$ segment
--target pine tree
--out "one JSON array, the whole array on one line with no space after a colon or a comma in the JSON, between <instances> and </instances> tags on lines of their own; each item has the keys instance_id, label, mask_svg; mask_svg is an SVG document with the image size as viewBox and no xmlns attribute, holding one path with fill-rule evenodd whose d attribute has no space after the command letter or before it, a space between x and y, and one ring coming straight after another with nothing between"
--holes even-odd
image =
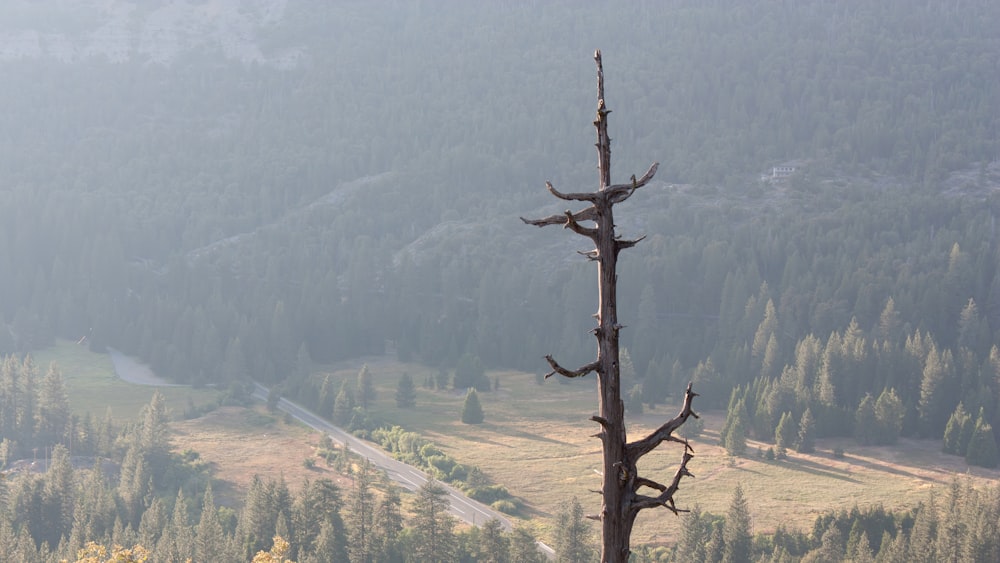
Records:
<instances>
[{"instance_id":1,"label":"pine tree","mask_svg":"<svg viewBox=\"0 0 1000 563\"><path fill-rule=\"evenodd\" d=\"M347 560L346 547L343 540L343 533L338 531L335 526L328 521L324 521L320 524L320 528L315 541L311 561L315 561L318 563L339 563Z\"/></svg>"},{"instance_id":2,"label":"pine tree","mask_svg":"<svg viewBox=\"0 0 1000 563\"><path fill-rule=\"evenodd\" d=\"M416 406L416 393L413 380L408 373L404 372L401 377L397 386L395 398L397 407L402 408L412 408Z\"/></svg>"},{"instance_id":3,"label":"pine tree","mask_svg":"<svg viewBox=\"0 0 1000 563\"><path fill-rule=\"evenodd\" d=\"M980 326L980 321L978 309L974 299L969 298L959 317L958 342L959 347L965 348L979 352L980 338L979 330Z\"/></svg>"},{"instance_id":4,"label":"pine tree","mask_svg":"<svg viewBox=\"0 0 1000 563\"><path fill-rule=\"evenodd\" d=\"M775 441L777 453L783 455L794 445L796 438L797 426L791 412L784 412L775 431Z\"/></svg>"},{"instance_id":5,"label":"pine tree","mask_svg":"<svg viewBox=\"0 0 1000 563\"><path fill-rule=\"evenodd\" d=\"M73 511L75 503L76 484L68 450L60 444L53 449L51 461L45 475L43 495L42 500L43 504L42 509L45 532L44 540L49 542L50 546L55 547L64 534L69 535L73 522Z\"/></svg>"},{"instance_id":6,"label":"pine tree","mask_svg":"<svg viewBox=\"0 0 1000 563\"><path fill-rule=\"evenodd\" d=\"M682 525L680 538L678 542L674 560L681 561L699 562L706 560L706 546L709 540L712 527L710 520L702 516L700 505L696 504L690 513L682 516Z\"/></svg>"},{"instance_id":7,"label":"pine tree","mask_svg":"<svg viewBox=\"0 0 1000 563\"><path fill-rule=\"evenodd\" d=\"M747 444L746 439L747 418L746 409L744 405L744 399L740 399L737 404L733 412L728 415L727 419L724 445L729 456L740 456L745 453Z\"/></svg>"},{"instance_id":8,"label":"pine tree","mask_svg":"<svg viewBox=\"0 0 1000 563\"><path fill-rule=\"evenodd\" d=\"M292 514L294 501L286 480L283 473L280 473L278 479L269 483L268 491L271 505L270 510L271 514L275 521L276 527L281 519L285 520L285 529L281 530L275 528L274 535L280 535L284 538L289 538L293 537L289 516Z\"/></svg>"},{"instance_id":9,"label":"pine tree","mask_svg":"<svg viewBox=\"0 0 1000 563\"><path fill-rule=\"evenodd\" d=\"M339 426L345 426L350 423L355 405L355 401L352 393L347 381L344 381L336 397L333 408L332 421Z\"/></svg>"},{"instance_id":10,"label":"pine tree","mask_svg":"<svg viewBox=\"0 0 1000 563\"><path fill-rule=\"evenodd\" d=\"M225 549L227 543L223 528L219 520L218 512L214 503L213 491L209 482L203 495L202 510L198 526L196 531L194 548L195 552L194 561L220 561L227 560L229 555Z\"/></svg>"},{"instance_id":11,"label":"pine tree","mask_svg":"<svg viewBox=\"0 0 1000 563\"><path fill-rule=\"evenodd\" d=\"M625 411L630 414L638 416L643 414L644 410L643 407L643 390L642 385L637 383L630 390L627 395L627 400L625 403Z\"/></svg>"},{"instance_id":12,"label":"pine tree","mask_svg":"<svg viewBox=\"0 0 1000 563\"><path fill-rule=\"evenodd\" d=\"M867 533L862 528L859 520L855 520L854 526L851 531L848 542L846 551L847 559L853 563L874 563L874 559Z\"/></svg>"},{"instance_id":13,"label":"pine tree","mask_svg":"<svg viewBox=\"0 0 1000 563\"><path fill-rule=\"evenodd\" d=\"M374 518L374 500L371 489L374 470L369 460L363 459L353 477L354 485L350 499L347 525L349 537L349 553L351 563L369 563L374 560L373 536Z\"/></svg>"},{"instance_id":14,"label":"pine tree","mask_svg":"<svg viewBox=\"0 0 1000 563\"><path fill-rule=\"evenodd\" d=\"M883 341L892 342L896 342L899 337L899 327L901 326L900 315L896 309L894 299L889 297L879 319L878 330L878 335Z\"/></svg>"},{"instance_id":15,"label":"pine tree","mask_svg":"<svg viewBox=\"0 0 1000 563\"><path fill-rule=\"evenodd\" d=\"M856 410L854 424L854 436L860 445L870 445L876 442L877 427L874 405L874 401L870 394L866 394Z\"/></svg>"},{"instance_id":16,"label":"pine tree","mask_svg":"<svg viewBox=\"0 0 1000 563\"><path fill-rule=\"evenodd\" d=\"M337 397L337 393L334 389L336 385L332 375L328 373L324 378L319 391L317 410L318 414L328 419L333 420L334 405Z\"/></svg>"},{"instance_id":17,"label":"pine tree","mask_svg":"<svg viewBox=\"0 0 1000 563\"><path fill-rule=\"evenodd\" d=\"M375 401L377 394L374 386L373 379L367 364L364 364L358 374L357 379L357 398L359 403L362 408L367 410L370 404Z\"/></svg>"},{"instance_id":18,"label":"pine tree","mask_svg":"<svg viewBox=\"0 0 1000 563\"><path fill-rule=\"evenodd\" d=\"M769 338L761 363L760 377L768 380L773 379L781 368L781 352L777 337L772 333Z\"/></svg>"},{"instance_id":19,"label":"pine tree","mask_svg":"<svg viewBox=\"0 0 1000 563\"><path fill-rule=\"evenodd\" d=\"M915 517L913 527L910 534L910 544L909 555L910 561L938 561L936 546L936 541L938 534L939 520L938 509L933 491L926 504L920 503L915 511Z\"/></svg>"},{"instance_id":20,"label":"pine tree","mask_svg":"<svg viewBox=\"0 0 1000 563\"><path fill-rule=\"evenodd\" d=\"M799 429L797 438L796 449L799 453L811 453L815 451L815 447L814 443L815 437L815 423L809 407L804 412L800 420Z\"/></svg>"},{"instance_id":21,"label":"pine tree","mask_svg":"<svg viewBox=\"0 0 1000 563\"><path fill-rule=\"evenodd\" d=\"M499 520L494 518L486 522L479 531L478 553L477 561L481 563L508 563L510 559L509 556L509 541L504 532L502 524Z\"/></svg>"},{"instance_id":22,"label":"pine tree","mask_svg":"<svg viewBox=\"0 0 1000 563\"><path fill-rule=\"evenodd\" d=\"M880 548L875 560L884 563L911 563L912 560L908 557L909 541L905 533L897 533L894 539L887 531L883 536Z\"/></svg>"},{"instance_id":23,"label":"pine tree","mask_svg":"<svg viewBox=\"0 0 1000 563\"><path fill-rule=\"evenodd\" d=\"M663 370L654 356L649 362L646 368L645 375L642 384L643 397L647 404L651 409L664 401L669 385L669 375Z\"/></svg>"},{"instance_id":24,"label":"pine tree","mask_svg":"<svg viewBox=\"0 0 1000 563\"><path fill-rule=\"evenodd\" d=\"M156 548L165 529L167 528L168 520L167 510L160 498L155 497L149 506L142 515L138 529L138 542L143 545L148 545Z\"/></svg>"},{"instance_id":25,"label":"pine tree","mask_svg":"<svg viewBox=\"0 0 1000 563\"><path fill-rule=\"evenodd\" d=\"M752 559L752 525L748 502L744 495L742 487L738 484L733 494L723 530L724 547L722 563L749 563Z\"/></svg>"},{"instance_id":26,"label":"pine tree","mask_svg":"<svg viewBox=\"0 0 1000 563\"><path fill-rule=\"evenodd\" d=\"M240 547L241 557L245 559L262 550L267 549L275 533L275 521L278 516L273 497L274 487L274 482L265 482L258 476L254 474L245 497L243 510L241 511L235 534L235 538Z\"/></svg>"},{"instance_id":27,"label":"pine tree","mask_svg":"<svg viewBox=\"0 0 1000 563\"><path fill-rule=\"evenodd\" d=\"M845 553L844 537L834 522L831 522L821 537L819 549L808 554L815 557L809 561L824 562L841 562Z\"/></svg>"},{"instance_id":28,"label":"pine tree","mask_svg":"<svg viewBox=\"0 0 1000 563\"><path fill-rule=\"evenodd\" d=\"M21 393L20 402L18 406L17 425L14 436L19 436L24 440L32 440L36 435L38 388L38 369L29 353L23 361L20 370Z\"/></svg>"},{"instance_id":29,"label":"pine tree","mask_svg":"<svg viewBox=\"0 0 1000 563\"><path fill-rule=\"evenodd\" d=\"M761 362L765 355L768 342L771 338L778 330L778 322L776 310L772 300L768 299L765 305L764 313L764 317L758 326L753 337L751 351L752 357Z\"/></svg>"},{"instance_id":30,"label":"pine tree","mask_svg":"<svg viewBox=\"0 0 1000 563\"><path fill-rule=\"evenodd\" d=\"M619 352L620 374L622 385L628 388L635 385L638 385L637 376L637 372L628 349L625 347L621 347Z\"/></svg>"},{"instance_id":31,"label":"pine tree","mask_svg":"<svg viewBox=\"0 0 1000 563\"><path fill-rule=\"evenodd\" d=\"M893 388L884 388L877 400L874 408L877 427L876 444L892 444L896 442L901 432L905 415L905 407Z\"/></svg>"},{"instance_id":32,"label":"pine tree","mask_svg":"<svg viewBox=\"0 0 1000 563\"><path fill-rule=\"evenodd\" d=\"M169 455L169 435L168 426L169 420L164 397L159 391L155 391L149 404L144 407L141 414L141 423L139 437L139 444L143 453L149 456L149 461L162 471L165 467L166 460Z\"/></svg>"},{"instance_id":33,"label":"pine tree","mask_svg":"<svg viewBox=\"0 0 1000 563\"><path fill-rule=\"evenodd\" d=\"M1000 532L996 525L1000 515L1000 488L994 486L991 490L981 492L971 488L966 488L966 497L963 503L964 512L968 521L966 533L963 539L962 552L962 561L991 561L1000 551Z\"/></svg>"},{"instance_id":34,"label":"pine tree","mask_svg":"<svg viewBox=\"0 0 1000 563\"><path fill-rule=\"evenodd\" d=\"M955 455L961 455L968 450L968 442L963 443L963 429L968 425L972 423L971 418L964 408L963 403L959 402L955 410L951 415L945 428L942 446L942 452Z\"/></svg>"},{"instance_id":35,"label":"pine tree","mask_svg":"<svg viewBox=\"0 0 1000 563\"><path fill-rule=\"evenodd\" d=\"M35 426L40 443L48 445L62 441L66 438L71 413L67 391L61 372L56 364L52 361L41 385L36 414L37 419Z\"/></svg>"},{"instance_id":36,"label":"pine tree","mask_svg":"<svg viewBox=\"0 0 1000 563\"><path fill-rule=\"evenodd\" d=\"M594 552L591 546L591 533L584 519L583 509L578 500L574 497L568 506L564 507L558 514L555 543L556 559L559 563L588 563L594 560Z\"/></svg>"},{"instance_id":37,"label":"pine tree","mask_svg":"<svg viewBox=\"0 0 1000 563\"><path fill-rule=\"evenodd\" d=\"M345 526L341 516L342 503L339 489L335 483L327 478L304 483L292 507L292 521L296 543L301 559L303 554L321 554L330 561L344 561L348 560ZM321 545L327 546L321 549Z\"/></svg>"},{"instance_id":38,"label":"pine tree","mask_svg":"<svg viewBox=\"0 0 1000 563\"><path fill-rule=\"evenodd\" d=\"M153 483L150 465L145 456L137 445L132 445L127 451L121 466L118 491L123 504L125 521L132 529L136 529L147 502L153 491Z\"/></svg>"},{"instance_id":39,"label":"pine tree","mask_svg":"<svg viewBox=\"0 0 1000 563\"><path fill-rule=\"evenodd\" d=\"M375 551L377 555L376 560L387 562L398 561L402 559L402 555L399 549L398 540L400 534L403 530L403 518L401 512L401 501L398 487L390 483L385 489L385 493L379 503L375 515Z\"/></svg>"},{"instance_id":40,"label":"pine tree","mask_svg":"<svg viewBox=\"0 0 1000 563\"><path fill-rule=\"evenodd\" d=\"M510 563L544 563L547 559L538 548L536 537L525 526L519 526L514 528L510 535Z\"/></svg>"},{"instance_id":41,"label":"pine tree","mask_svg":"<svg viewBox=\"0 0 1000 563\"><path fill-rule=\"evenodd\" d=\"M187 498L184 496L183 489L179 489L174 505L170 528L173 541L173 559L177 561L185 561L189 560L194 556L195 546L194 530L189 521Z\"/></svg>"},{"instance_id":42,"label":"pine tree","mask_svg":"<svg viewBox=\"0 0 1000 563\"><path fill-rule=\"evenodd\" d=\"M939 522L937 532L935 549L940 561L961 561L963 539L966 535L967 522L962 513L966 503L966 499L961 486L957 480L953 480L949 488L948 498L945 504L945 511Z\"/></svg>"},{"instance_id":43,"label":"pine tree","mask_svg":"<svg viewBox=\"0 0 1000 563\"><path fill-rule=\"evenodd\" d=\"M480 424L484 422L484 413L475 389L471 388L467 393L461 415L461 421L466 424Z\"/></svg>"},{"instance_id":44,"label":"pine tree","mask_svg":"<svg viewBox=\"0 0 1000 563\"><path fill-rule=\"evenodd\" d=\"M419 561L429 563L451 563L454 559L456 541L453 530L454 518L447 512L449 503L445 489L432 479L426 482L419 490L412 509L413 515L411 526L413 530L413 556Z\"/></svg>"},{"instance_id":45,"label":"pine tree","mask_svg":"<svg viewBox=\"0 0 1000 563\"><path fill-rule=\"evenodd\" d=\"M447 389L450 378L449 374L447 370L444 366L441 366L435 376L434 382L437 389L442 390Z\"/></svg>"},{"instance_id":46,"label":"pine tree","mask_svg":"<svg viewBox=\"0 0 1000 563\"><path fill-rule=\"evenodd\" d=\"M706 546L706 557L704 561L715 563L722 562L725 550L724 529L724 525L722 521L716 521L712 526L709 536L709 540Z\"/></svg>"},{"instance_id":47,"label":"pine tree","mask_svg":"<svg viewBox=\"0 0 1000 563\"><path fill-rule=\"evenodd\" d=\"M841 379L843 367L840 335L834 331L830 336L823 350L818 370L815 384L814 395L820 404L826 407L835 407L838 403L838 393L842 393L837 384Z\"/></svg>"},{"instance_id":48,"label":"pine tree","mask_svg":"<svg viewBox=\"0 0 1000 563\"><path fill-rule=\"evenodd\" d=\"M946 400L944 386L949 377L951 353L947 350L939 354L936 347L932 345L924 362L920 392L919 408L921 427L925 436L932 436L938 434L946 423Z\"/></svg>"},{"instance_id":49,"label":"pine tree","mask_svg":"<svg viewBox=\"0 0 1000 563\"><path fill-rule=\"evenodd\" d=\"M984 420L982 408L975 424L973 433L969 443L965 457L967 464L990 468L997 467L1000 457L992 428L990 424Z\"/></svg>"}]
</instances>

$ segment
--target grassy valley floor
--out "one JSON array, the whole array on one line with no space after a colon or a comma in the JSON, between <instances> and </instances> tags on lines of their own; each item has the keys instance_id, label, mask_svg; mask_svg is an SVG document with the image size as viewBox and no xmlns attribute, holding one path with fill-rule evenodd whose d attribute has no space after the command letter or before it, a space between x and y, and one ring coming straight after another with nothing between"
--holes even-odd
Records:
<instances>
[{"instance_id":1,"label":"grassy valley floor","mask_svg":"<svg viewBox=\"0 0 1000 563\"><path fill-rule=\"evenodd\" d=\"M365 362L373 376L378 395L370 409L375 417L427 437L459 462L480 467L492 482L505 485L523 504L521 515L547 541L556 515L570 498L577 497L588 514L599 511L599 497L591 492L600 488L600 442L592 437L597 425L588 419L596 410L595 379L540 381L536 375L510 371L490 372L490 380L499 383L499 390L479 394L487 420L478 426L460 423L464 392L430 390L422 384L437 370L383 358L368 358L328 367L336 378L353 380ZM905 510L926 499L930 490L943 490L955 479L969 479L979 486L998 482L1000 471L968 467L961 458L940 453L940 441L902 440L893 447L860 447L851 440L818 440L815 455L790 454L786 461L768 461L755 455L758 447L765 451L770 445L750 441L748 457L732 459L716 443L725 413L705 412L705 433L692 443L697 455L689 467L696 477L684 480L676 498L681 509L699 504L703 511L725 514L735 485L741 484L749 500L756 532L767 532L779 525L808 531L817 513L880 504L891 510ZM286 424L281 416L268 414L264 408L225 407L191 420L179 420L185 409L215 401L219 394L212 389L161 388L174 418L172 441L177 451L192 449L211 465L221 503L235 506L254 474L276 479L281 476L296 490L304 478L328 477L350 486L320 460L313 469L306 468L303 460L314 455L319 434L296 424ZM117 419L133 419L152 396L153 388L123 382L115 376L109 357L67 341L33 355L41 373L55 360L64 373L74 413L101 416L109 406ZM646 510L640 515L633 536L634 543L674 543L682 521L666 510ZM681 457L680 446L665 444L645 458L639 468L643 475L662 482L669 481ZM661 406L629 421L629 437L638 439L675 414L679 406ZM417 407L404 410L396 408L394 397L399 377L407 371L417 385ZM840 458L832 454L838 447L846 453Z\"/></svg>"}]
</instances>

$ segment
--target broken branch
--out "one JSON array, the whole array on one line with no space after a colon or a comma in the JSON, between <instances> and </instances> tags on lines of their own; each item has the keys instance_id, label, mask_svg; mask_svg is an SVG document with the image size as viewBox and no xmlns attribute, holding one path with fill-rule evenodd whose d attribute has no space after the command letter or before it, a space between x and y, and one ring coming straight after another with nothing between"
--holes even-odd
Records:
<instances>
[{"instance_id":1,"label":"broken branch","mask_svg":"<svg viewBox=\"0 0 1000 563\"><path fill-rule=\"evenodd\" d=\"M688 511L675 508L673 497L679 487L680 480L685 476L694 478L694 476L687 468L687 464L694 456L694 454L686 450L683 455L681 465L677 470L670 485L665 487L657 483L652 487L661 490L661 494L654 497L643 495L637 495L631 504L631 509L637 511L658 506L665 506L676 514ZM654 482L644 479L642 480L650 483Z\"/></svg>"},{"instance_id":2,"label":"broken branch","mask_svg":"<svg viewBox=\"0 0 1000 563\"><path fill-rule=\"evenodd\" d=\"M577 222L571 212L567 210L564 214L566 220L564 228L568 228L578 234L589 237L597 243L597 238L598 230L595 228L584 227Z\"/></svg>"},{"instance_id":3,"label":"broken branch","mask_svg":"<svg viewBox=\"0 0 1000 563\"><path fill-rule=\"evenodd\" d=\"M631 458L637 460L664 441L672 441L685 444L685 451L691 450L690 446L686 441L672 436L673 432L677 430L690 416L699 417L692 409L692 402L697 393L693 392L691 383L688 383L682 408L678 415L641 440L628 444L626 448Z\"/></svg>"},{"instance_id":4,"label":"broken branch","mask_svg":"<svg viewBox=\"0 0 1000 563\"><path fill-rule=\"evenodd\" d=\"M608 187L604 192L612 204L621 203L630 197L635 190L646 185L653 177L658 169L659 163L654 162L644 175L638 179L633 176L629 183L625 184L618 184Z\"/></svg>"},{"instance_id":5,"label":"broken branch","mask_svg":"<svg viewBox=\"0 0 1000 563\"><path fill-rule=\"evenodd\" d=\"M547 378L557 373L565 377L572 378L584 376L591 372L596 371L599 365L596 361L586 365L576 370L568 370L559 365L553 358L551 355L546 355L545 358L549 364L552 370L543 377Z\"/></svg>"},{"instance_id":6,"label":"broken branch","mask_svg":"<svg viewBox=\"0 0 1000 563\"><path fill-rule=\"evenodd\" d=\"M596 193L563 193L556 190L550 182L546 181L546 187L550 193L552 193L557 198L569 201L587 201L593 203L595 203L600 196Z\"/></svg>"},{"instance_id":7,"label":"broken branch","mask_svg":"<svg viewBox=\"0 0 1000 563\"><path fill-rule=\"evenodd\" d=\"M617 251L633 247L640 242L646 238L644 235L636 239L617 239L615 242Z\"/></svg>"},{"instance_id":8,"label":"broken branch","mask_svg":"<svg viewBox=\"0 0 1000 563\"><path fill-rule=\"evenodd\" d=\"M520 218L524 223L541 227L549 225L566 225L566 216L564 212L559 214L553 215L540 219L527 219L521 216ZM593 221L596 217L596 209L592 206L573 214L574 221Z\"/></svg>"}]
</instances>

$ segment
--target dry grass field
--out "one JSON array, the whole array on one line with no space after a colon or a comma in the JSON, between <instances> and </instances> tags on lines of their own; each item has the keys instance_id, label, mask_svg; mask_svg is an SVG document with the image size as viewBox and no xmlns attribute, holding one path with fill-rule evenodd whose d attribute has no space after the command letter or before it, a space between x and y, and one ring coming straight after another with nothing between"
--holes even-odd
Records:
<instances>
[{"instance_id":1,"label":"dry grass field","mask_svg":"<svg viewBox=\"0 0 1000 563\"><path fill-rule=\"evenodd\" d=\"M431 369L374 358L366 360L380 393L374 409L380 417L426 436L460 462L477 465L494 481L503 484L525 504L524 517L552 519L567 500L577 496L589 514L599 510L599 497L590 491L600 489L600 441L591 437L599 428L588 418L597 411L594 377L560 383L553 377L540 386L535 375L513 372L490 372L490 379L499 379L500 391L479 394L487 419L483 425L464 425L459 420L464 394L432 391L420 387ZM697 455L688 467L697 478L684 480L676 499L680 508L699 504L703 510L724 515L736 485L741 484L750 502L755 531L768 532L781 523L790 528L809 530L817 513L880 504L891 510L904 510L926 499L931 488L942 490L955 478L968 478L979 484L996 483L1000 472L968 467L961 458L941 454L939 441L903 440L894 447L859 447L851 440L819 440L815 455L791 454L785 461L767 461L754 455L758 446L766 450L768 445L750 441L748 458L731 459L717 443L717 434L724 421L724 412L706 412L704 434L692 443ZM633 536L636 543L672 543L677 536L681 520L665 509L643 511ZM665 444L645 458L639 469L644 475L662 482L670 480L682 454L678 444ZM679 405L661 406L629 422L629 438L641 437L677 413ZM406 411L395 409L394 394L399 375L408 370L418 387L417 409ZM362 364L359 360L334 372L341 377L354 377ZM832 455L835 447L845 450L842 459Z\"/></svg>"},{"instance_id":2,"label":"dry grass field","mask_svg":"<svg viewBox=\"0 0 1000 563\"><path fill-rule=\"evenodd\" d=\"M592 437L598 426L588 419L597 409L594 377L570 381L552 378L539 385L536 375L507 371L490 372L489 379L499 381L499 391L479 394L487 420L479 426L459 422L464 393L426 389L422 383L437 370L380 358L370 358L329 367L336 377L354 380L363 362L369 365L379 396L371 408L375 416L421 434L462 463L479 466L493 482L504 484L523 504L523 514L546 540L554 517L568 500L576 496L589 514L597 512L600 500L592 491L600 488L600 442ZM850 440L819 440L815 455L791 454L786 461L766 461L752 452L768 445L751 442L749 458L730 459L715 441L725 413L705 412L706 432L692 443L697 454L689 467L697 478L684 480L676 499L680 508L698 505L705 511L724 514L735 486L740 483L749 499L756 532L772 531L778 524L807 531L819 512L880 504L891 510L904 510L927 498L932 489L942 490L955 478L967 478L978 484L997 483L1000 472L968 467L960 458L940 454L940 442L904 440L894 447L859 447ZM179 451L193 449L212 465L219 501L234 506L255 474L272 478L282 476L295 491L304 478L329 477L350 485L320 463L308 470L303 459L313 456L318 434L269 414L261 407L253 409L223 408L197 419L172 422L174 447ZM152 393L149 387L134 386L115 379L106 355L91 354L73 344L64 344L34 356L41 367L54 358L63 368L75 412L102 412L109 404L115 412L134 416ZM642 512L633 535L635 543L673 543L682 521L665 509ZM666 444L645 458L640 468L644 475L662 482L670 479L682 454L678 445ZM638 438L676 413L677 405L660 406L629 422L629 436ZM417 386L417 408L408 410L396 409L394 397L397 381L407 371ZM188 403L214 400L214 391L168 388L162 390L175 411ZM846 454L838 459L831 452L840 447Z\"/></svg>"},{"instance_id":3,"label":"dry grass field","mask_svg":"<svg viewBox=\"0 0 1000 563\"><path fill-rule=\"evenodd\" d=\"M286 424L281 415L268 414L262 404L254 408L222 407L196 419L173 422L171 442L175 451L193 450L199 453L201 459L209 463L214 480L213 491L218 504L237 508L254 476L276 480L283 476L292 492L298 491L305 479L329 478L346 489L351 482L325 465L324 461L316 458L317 464L309 470L303 463L306 458L314 457L320 434L299 424Z\"/></svg>"}]
</instances>

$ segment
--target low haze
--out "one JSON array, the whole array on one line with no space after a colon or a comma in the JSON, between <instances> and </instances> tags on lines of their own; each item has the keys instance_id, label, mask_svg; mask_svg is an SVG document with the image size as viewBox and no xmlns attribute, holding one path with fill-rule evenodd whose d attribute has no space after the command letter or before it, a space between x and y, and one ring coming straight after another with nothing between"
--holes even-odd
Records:
<instances>
[{"instance_id":1,"label":"low haze","mask_svg":"<svg viewBox=\"0 0 1000 563\"><path fill-rule=\"evenodd\" d=\"M698 453L677 505L695 514L659 512L638 522L631 548L640 561L735 561L992 560L998 504L996 423L1000 421L1000 275L996 218L1000 196L1000 6L990 2L553 2L97 1L4 2L0 7L0 457L5 470L0 549L22 561L82 560L87 543L149 550L153 561L249 560L261 550L301 561L473 561L596 560L600 526L579 517L599 510L599 450L594 379L545 378L547 353L574 367L593 361L597 280L588 242L560 228L536 229L518 219L563 212L544 182L565 193L597 190L595 48L603 54L613 182L626 182L659 161L656 177L616 210L617 229L626 238L646 237L618 263L622 390L631 432L641 435L674 415L691 380L702 418L687 429ZM449 541L429 548L421 538L442 501ZM669 450L649 463L667 482L680 455ZM756 540L743 544L732 530L748 510ZM952 541L928 523L932 516L964 526ZM258 444L251 457L227 458L234 439ZM379 448L423 474L364 453Z\"/></svg>"}]
</instances>

